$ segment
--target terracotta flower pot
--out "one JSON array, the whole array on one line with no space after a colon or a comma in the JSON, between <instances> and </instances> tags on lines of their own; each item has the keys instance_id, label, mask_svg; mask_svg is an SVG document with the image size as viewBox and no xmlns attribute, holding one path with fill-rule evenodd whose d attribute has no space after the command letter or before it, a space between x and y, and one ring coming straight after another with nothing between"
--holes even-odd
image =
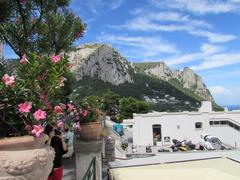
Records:
<instances>
[{"instance_id":1,"label":"terracotta flower pot","mask_svg":"<svg viewBox=\"0 0 240 180\"><path fill-rule=\"evenodd\" d=\"M96 121L98 122L93 122L85 123L81 124L80 139L85 140L98 140L100 139L101 129L102 131L101 121Z\"/></svg>"},{"instance_id":2,"label":"terracotta flower pot","mask_svg":"<svg viewBox=\"0 0 240 180\"><path fill-rule=\"evenodd\" d=\"M24 136L20 137L16 137L0 139L0 180L10 179L14 180L15 179L34 179L43 180L47 180L48 176L52 169L54 156L54 150L49 146L45 145L46 137L39 138L35 138L31 136Z\"/></svg>"}]
</instances>

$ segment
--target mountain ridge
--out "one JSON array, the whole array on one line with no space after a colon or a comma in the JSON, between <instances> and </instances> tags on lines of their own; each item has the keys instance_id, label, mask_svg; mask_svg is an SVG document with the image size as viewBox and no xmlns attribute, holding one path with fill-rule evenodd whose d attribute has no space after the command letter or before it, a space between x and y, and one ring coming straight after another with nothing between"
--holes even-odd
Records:
<instances>
[{"instance_id":1,"label":"mountain ridge","mask_svg":"<svg viewBox=\"0 0 240 180\"><path fill-rule=\"evenodd\" d=\"M131 63L110 45L93 43L79 46L73 51L69 53L69 58L70 62L73 66L72 71L75 74L76 78L79 82L78 84L84 91L79 90L78 94L83 94L90 95L86 92L96 93L102 91L91 82L97 84L104 89L113 89L124 97L125 96L134 96L154 104L162 110L169 110L160 107L162 105L174 110L180 110L169 106L174 106L180 108L181 110L196 110L200 104L200 101L207 100L214 101L209 91L200 76L195 73L194 71L189 68L184 68L183 71L170 69L164 62L142 63ZM185 109L181 109L181 106L187 107ZM96 81L101 80L103 83Z\"/></svg>"}]
</instances>

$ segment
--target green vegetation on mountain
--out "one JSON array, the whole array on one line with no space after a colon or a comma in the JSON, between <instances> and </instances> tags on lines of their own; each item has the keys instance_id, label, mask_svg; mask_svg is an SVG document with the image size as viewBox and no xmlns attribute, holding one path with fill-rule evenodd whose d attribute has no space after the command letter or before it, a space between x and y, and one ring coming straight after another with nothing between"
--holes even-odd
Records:
<instances>
[{"instance_id":1,"label":"green vegetation on mountain","mask_svg":"<svg viewBox=\"0 0 240 180\"><path fill-rule=\"evenodd\" d=\"M190 96L179 90L168 82L146 75L147 74L136 73L133 77L135 83L126 83L116 86L109 83L106 83L100 80L96 77L91 78L89 77L85 77L76 84L75 92L71 96L72 99L81 99L86 96L93 95L101 95L108 90L110 90L120 95L121 98L130 96L142 100L147 97L149 101L156 101L156 103L152 102L151 109L159 111L195 111L200 105L200 101Z\"/></svg>"},{"instance_id":2,"label":"green vegetation on mountain","mask_svg":"<svg viewBox=\"0 0 240 180\"><path fill-rule=\"evenodd\" d=\"M169 82L169 83L180 91L187 95L188 96L193 98L201 102L202 101L204 101L204 99L189 89L183 87L181 83L176 79L171 79ZM214 110L217 111L222 111L223 109L222 107L218 105L217 105L214 101L212 105Z\"/></svg>"}]
</instances>

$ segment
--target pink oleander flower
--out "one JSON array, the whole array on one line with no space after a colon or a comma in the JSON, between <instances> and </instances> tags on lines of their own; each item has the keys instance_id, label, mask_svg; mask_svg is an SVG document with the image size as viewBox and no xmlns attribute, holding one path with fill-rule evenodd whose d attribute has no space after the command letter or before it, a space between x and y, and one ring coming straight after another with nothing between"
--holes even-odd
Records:
<instances>
[{"instance_id":1,"label":"pink oleander flower","mask_svg":"<svg viewBox=\"0 0 240 180\"><path fill-rule=\"evenodd\" d=\"M46 118L46 112L40 109L38 109L38 110L33 113L35 114L33 114L35 118L37 121L42 120Z\"/></svg>"},{"instance_id":2,"label":"pink oleander flower","mask_svg":"<svg viewBox=\"0 0 240 180\"><path fill-rule=\"evenodd\" d=\"M83 110L82 113L82 114L85 118L88 114L88 111L87 110Z\"/></svg>"},{"instance_id":3,"label":"pink oleander flower","mask_svg":"<svg viewBox=\"0 0 240 180\"><path fill-rule=\"evenodd\" d=\"M28 60L26 54L24 54L21 59L20 62L22 64L26 64L30 62Z\"/></svg>"},{"instance_id":4,"label":"pink oleander flower","mask_svg":"<svg viewBox=\"0 0 240 180\"><path fill-rule=\"evenodd\" d=\"M18 105L18 109L20 113L29 113L31 108L31 104L27 102L23 102L25 103L21 103Z\"/></svg>"},{"instance_id":5,"label":"pink oleander flower","mask_svg":"<svg viewBox=\"0 0 240 180\"><path fill-rule=\"evenodd\" d=\"M33 125L33 130L31 131L33 135L36 135L34 136L38 137L44 132L44 128L40 125Z\"/></svg>"},{"instance_id":6,"label":"pink oleander flower","mask_svg":"<svg viewBox=\"0 0 240 180\"><path fill-rule=\"evenodd\" d=\"M68 112L70 112L74 110L74 105L73 105L69 103L68 105L67 103L67 105L68 110L67 108Z\"/></svg>"},{"instance_id":7,"label":"pink oleander flower","mask_svg":"<svg viewBox=\"0 0 240 180\"><path fill-rule=\"evenodd\" d=\"M81 37L82 35L82 33L80 32L76 32L75 35L76 40L77 39Z\"/></svg>"},{"instance_id":8,"label":"pink oleander flower","mask_svg":"<svg viewBox=\"0 0 240 180\"><path fill-rule=\"evenodd\" d=\"M63 103L58 104L60 105L63 110L67 109L66 108L66 105Z\"/></svg>"},{"instance_id":9,"label":"pink oleander flower","mask_svg":"<svg viewBox=\"0 0 240 180\"><path fill-rule=\"evenodd\" d=\"M51 57L52 62L57 63L61 60L61 56L60 55L56 55Z\"/></svg>"},{"instance_id":10,"label":"pink oleander flower","mask_svg":"<svg viewBox=\"0 0 240 180\"><path fill-rule=\"evenodd\" d=\"M76 130L80 131L81 129L80 122L77 122L75 127L76 129Z\"/></svg>"},{"instance_id":11,"label":"pink oleander flower","mask_svg":"<svg viewBox=\"0 0 240 180\"><path fill-rule=\"evenodd\" d=\"M44 103L50 111L51 109L52 111L52 106L49 100L46 99L44 102Z\"/></svg>"},{"instance_id":12,"label":"pink oleander flower","mask_svg":"<svg viewBox=\"0 0 240 180\"><path fill-rule=\"evenodd\" d=\"M13 76L9 76L8 74L4 74L4 77L3 75L2 79L5 84L5 85L10 87L14 86L15 82L15 77Z\"/></svg>"},{"instance_id":13,"label":"pink oleander flower","mask_svg":"<svg viewBox=\"0 0 240 180\"><path fill-rule=\"evenodd\" d=\"M66 84L63 83L67 80L65 77L61 77L59 86L62 87Z\"/></svg>"},{"instance_id":14,"label":"pink oleander flower","mask_svg":"<svg viewBox=\"0 0 240 180\"><path fill-rule=\"evenodd\" d=\"M61 106L55 106L54 108L54 112L58 115L63 114Z\"/></svg>"},{"instance_id":15,"label":"pink oleander flower","mask_svg":"<svg viewBox=\"0 0 240 180\"><path fill-rule=\"evenodd\" d=\"M27 3L27 0L20 0L20 2L24 4Z\"/></svg>"},{"instance_id":16,"label":"pink oleander flower","mask_svg":"<svg viewBox=\"0 0 240 180\"><path fill-rule=\"evenodd\" d=\"M42 101L43 100L46 98L45 94L41 93L40 92L39 97Z\"/></svg>"},{"instance_id":17,"label":"pink oleander flower","mask_svg":"<svg viewBox=\"0 0 240 180\"><path fill-rule=\"evenodd\" d=\"M56 124L58 128L63 128L64 126L64 124L62 120L57 120L57 123Z\"/></svg>"},{"instance_id":18,"label":"pink oleander flower","mask_svg":"<svg viewBox=\"0 0 240 180\"><path fill-rule=\"evenodd\" d=\"M61 106L55 106L54 108L54 112L59 115L62 114L63 114Z\"/></svg>"},{"instance_id":19,"label":"pink oleander flower","mask_svg":"<svg viewBox=\"0 0 240 180\"><path fill-rule=\"evenodd\" d=\"M50 101L47 99L45 94L41 93L40 92L39 97L42 103L46 106L48 106L46 107L50 110L52 110L52 107Z\"/></svg>"}]
</instances>

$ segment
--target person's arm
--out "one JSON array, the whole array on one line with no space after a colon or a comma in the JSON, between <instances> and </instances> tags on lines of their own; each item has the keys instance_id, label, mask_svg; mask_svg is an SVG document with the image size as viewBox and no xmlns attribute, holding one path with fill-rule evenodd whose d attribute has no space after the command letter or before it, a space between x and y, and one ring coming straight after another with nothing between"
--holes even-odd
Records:
<instances>
[{"instance_id":1,"label":"person's arm","mask_svg":"<svg viewBox=\"0 0 240 180\"><path fill-rule=\"evenodd\" d=\"M54 136L54 131L50 132L50 133L48 137L47 143L45 144L51 145L51 141L53 136Z\"/></svg>"},{"instance_id":2,"label":"person's arm","mask_svg":"<svg viewBox=\"0 0 240 180\"><path fill-rule=\"evenodd\" d=\"M61 140L63 150L66 151L68 150L68 147L66 143L65 144L65 140L63 136L59 136L59 137Z\"/></svg>"}]
</instances>

